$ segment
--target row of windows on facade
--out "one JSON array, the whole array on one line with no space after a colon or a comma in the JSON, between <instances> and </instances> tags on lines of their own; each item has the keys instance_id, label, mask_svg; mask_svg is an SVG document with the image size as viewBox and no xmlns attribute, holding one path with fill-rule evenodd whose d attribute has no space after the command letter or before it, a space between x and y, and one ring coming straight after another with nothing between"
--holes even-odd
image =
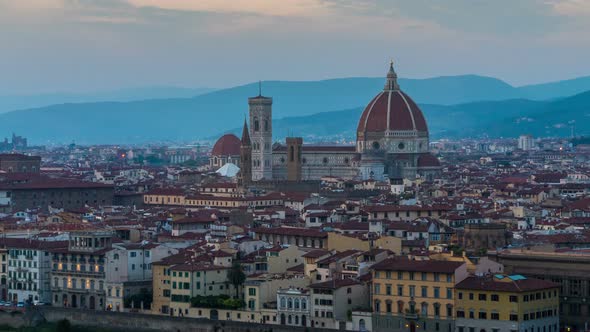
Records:
<instances>
[{"instance_id":1,"label":"row of windows on facade","mask_svg":"<svg viewBox=\"0 0 590 332\"><path fill-rule=\"evenodd\" d=\"M11 260L9 262L9 266L14 267L22 267L37 268L37 261L30 261L32 260L25 261L17 260L19 261Z\"/></svg>"},{"instance_id":2,"label":"row of windows on facade","mask_svg":"<svg viewBox=\"0 0 590 332\"><path fill-rule=\"evenodd\" d=\"M181 277L188 278L190 277L190 273L188 272L176 271L172 271L169 269L164 269L163 274L169 276L177 277L183 278ZM197 278L201 276L201 271L197 271L196 274L196 276ZM220 274L220 270L214 270L218 273L216 274ZM206 274L206 271L204 271L203 274Z\"/></svg>"},{"instance_id":3,"label":"row of windows on facade","mask_svg":"<svg viewBox=\"0 0 590 332\"><path fill-rule=\"evenodd\" d=\"M29 168L25 167L27 166L22 166L19 171L25 173L28 172ZM35 172L37 171L37 167L35 166L31 166L30 170L32 171L30 172ZM14 168L12 167L8 167L7 172L10 173L14 172Z\"/></svg>"},{"instance_id":4,"label":"row of windows on facade","mask_svg":"<svg viewBox=\"0 0 590 332\"><path fill-rule=\"evenodd\" d=\"M252 150L255 151L259 151L270 150L271 146L269 145L271 144L267 142L262 145L262 147L261 149L261 144L258 142L253 142L252 145Z\"/></svg>"},{"instance_id":5,"label":"row of windows on facade","mask_svg":"<svg viewBox=\"0 0 590 332\"><path fill-rule=\"evenodd\" d=\"M296 236L294 239L295 240L293 244L300 247L316 247L316 243L318 248L323 248L324 244L323 245L323 240L316 240L314 239L304 238ZM277 236L269 235L261 235L261 239L266 242L272 243L279 242L288 244L292 242L288 240L288 236L284 236L276 235Z\"/></svg>"},{"instance_id":6,"label":"row of windows on facade","mask_svg":"<svg viewBox=\"0 0 590 332\"><path fill-rule=\"evenodd\" d=\"M419 217L421 217L423 211L417 210L419 211L405 211L405 215L406 217L410 217L412 212L416 212L414 213ZM433 216L433 214L434 214L432 210L427 210L429 211L424 211L426 216ZM389 213L387 212L383 212L382 214L384 218L389 218ZM373 218L377 219L380 213L376 212L373 213ZM395 217L400 217L400 213L401 212L397 211L395 213ZM434 211L439 216L443 215L441 211Z\"/></svg>"},{"instance_id":7,"label":"row of windows on facade","mask_svg":"<svg viewBox=\"0 0 590 332\"><path fill-rule=\"evenodd\" d=\"M181 282L172 282L172 289L181 289L189 290L191 289L190 284L191 283ZM196 290L201 289L201 282L196 282L195 285ZM209 286L209 290L213 290L213 286L215 283L213 280ZM219 284L219 290L223 290L225 288L223 284ZM207 287L207 283L203 283L203 287Z\"/></svg>"},{"instance_id":8,"label":"row of windows on facade","mask_svg":"<svg viewBox=\"0 0 590 332\"><path fill-rule=\"evenodd\" d=\"M435 298L441 298L440 291L441 291L440 287L433 287L432 296L430 296L428 291L429 287L427 286L421 286L421 294L420 292L421 297L426 298L430 297ZM406 295L412 297L416 296L416 286L411 285L407 287L409 291ZM392 288L392 284L385 284L385 295L393 295ZM381 284L376 283L374 286L374 294L377 295L383 294L381 292ZM404 285L397 285L397 296L404 296ZM446 288L446 299L453 299L453 288Z\"/></svg>"},{"instance_id":9,"label":"row of windows on facade","mask_svg":"<svg viewBox=\"0 0 590 332\"><path fill-rule=\"evenodd\" d=\"M307 300L303 298L303 299L294 298L296 299L294 299L290 297L286 298L287 297L280 297L280 308L282 309L307 310ZM332 305L331 300L326 300L322 299L321 301L328 301L331 303L328 305ZM329 304L323 303L321 304L323 305L327 305Z\"/></svg>"},{"instance_id":10,"label":"row of windows on facade","mask_svg":"<svg viewBox=\"0 0 590 332\"><path fill-rule=\"evenodd\" d=\"M443 277L446 282L451 283L453 280L453 274L437 273L438 272L431 273L433 279L429 278L429 273L421 272L419 280L423 281L431 281L440 282ZM418 280L416 277L418 273L414 272L409 272L397 271L397 280L404 280L405 276L407 276L408 280ZM392 271L385 271L383 274L383 271L375 271L375 278L378 279L378 278L393 279L393 275Z\"/></svg>"},{"instance_id":11,"label":"row of windows on facade","mask_svg":"<svg viewBox=\"0 0 590 332\"><path fill-rule=\"evenodd\" d=\"M397 301L397 313L399 314L406 313L406 311L411 314L418 313L416 306L414 302L409 303L408 308L405 307L405 303L402 301ZM441 313L441 303L433 303L433 317L440 317ZM393 313L393 302L388 299L385 303L384 311L387 313ZM420 306L420 311L421 315L426 316L428 315L428 303L422 303ZM446 313L447 317L452 317L453 311L452 305L448 304L446 306ZM375 312L382 312L381 301L379 300L375 300Z\"/></svg>"},{"instance_id":12,"label":"row of windows on facade","mask_svg":"<svg viewBox=\"0 0 590 332\"><path fill-rule=\"evenodd\" d=\"M73 203L73 201L68 200L67 202L65 201L50 201L48 202L44 200L40 201L33 201L32 200L31 205L35 207L38 206L43 206L47 205L56 206L63 206L67 204L69 204L68 205ZM82 201L76 199L75 203L80 205ZM90 200L85 200L84 203L86 204L90 204ZM103 204L107 203L105 199L101 200L102 205ZM93 203L96 204L98 203L98 200L93 200Z\"/></svg>"},{"instance_id":13,"label":"row of windows on facade","mask_svg":"<svg viewBox=\"0 0 590 332\"><path fill-rule=\"evenodd\" d=\"M48 193L43 191L39 192L34 192L36 191L30 192L27 196L27 193L23 191L22 196L25 197L37 198L54 197L61 197L66 196L71 197L75 195L87 197L92 196L97 196L98 192L97 190L84 190L80 191L70 190L67 191L58 190L54 191L49 191Z\"/></svg>"},{"instance_id":14,"label":"row of windows on facade","mask_svg":"<svg viewBox=\"0 0 590 332\"><path fill-rule=\"evenodd\" d=\"M526 313L522 315L522 320L526 321L531 320L544 318L558 316L557 309L548 309L534 312ZM457 310L456 314L458 318L481 319L488 319L488 313L486 310L479 310L476 314L476 310L470 309L467 313L463 310ZM507 314L504 318L499 312L492 311L489 316L490 320L502 320L519 321L519 315L515 312Z\"/></svg>"},{"instance_id":15,"label":"row of windows on facade","mask_svg":"<svg viewBox=\"0 0 590 332\"><path fill-rule=\"evenodd\" d=\"M78 279L74 278L69 279L67 278L62 278L61 283L63 289L84 289L95 290L95 280L85 279L80 279L80 287L78 287ZM54 278L54 287L59 289L59 278ZM104 282L99 280L99 285L98 290L104 290Z\"/></svg>"},{"instance_id":16,"label":"row of windows on facade","mask_svg":"<svg viewBox=\"0 0 590 332\"><path fill-rule=\"evenodd\" d=\"M85 255L70 255L72 256L64 255L60 256L55 254L52 258L53 261L59 261L62 263L68 263L66 262L75 263L88 263L92 264L97 263L102 264L104 263L104 259L103 257L99 257L95 258L95 257L91 255L90 255L87 259Z\"/></svg>"},{"instance_id":17,"label":"row of windows on facade","mask_svg":"<svg viewBox=\"0 0 590 332\"><path fill-rule=\"evenodd\" d=\"M164 202L171 203L179 203L181 202L181 198L177 196L172 197L168 196L164 197L162 197L161 202L162 203L166 203ZM158 196L150 196L152 195L146 197L149 201L150 202L160 203L160 197Z\"/></svg>"},{"instance_id":18,"label":"row of windows on facade","mask_svg":"<svg viewBox=\"0 0 590 332\"><path fill-rule=\"evenodd\" d=\"M330 163L334 164L341 163L347 165L351 164L350 163L350 159L348 157L342 158L338 158L330 157L332 158L325 157L321 159L320 159L312 160L311 164L319 164L320 162L317 160L321 160L321 165L322 164L326 164ZM284 164L286 161L284 157L282 157L278 160L280 164ZM303 157L305 158L301 158L301 163L303 164L307 164L308 162L307 158ZM277 164L276 159L275 160L275 164Z\"/></svg>"},{"instance_id":19,"label":"row of windows on facade","mask_svg":"<svg viewBox=\"0 0 590 332\"><path fill-rule=\"evenodd\" d=\"M557 289L552 291L547 291L539 292L532 294L527 294L522 296L522 302L531 302L537 300L543 300L548 298L557 297ZM486 293L478 293L478 301L487 301L488 297ZM490 300L496 302L500 301L500 294L490 294ZM509 295L509 302L518 302L518 296L514 295ZM475 293L468 293L468 300L475 300ZM464 298L463 292L458 292L457 296L460 300Z\"/></svg>"},{"instance_id":20,"label":"row of windows on facade","mask_svg":"<svg viewBox=\"0 0 590 332\"><path fill-rule=\"evenodd\" d=\"M37 283L33 282L12 282L8 283L8 288L12 290L22 290L37 291Z\"/></svg>"},{"instance_id":21,"label":"row of windows on facade","mask_svg":"<svg viewBox=\"0 0 590 332\"><path fill-rule=\"evenodd\" d=\"M261 166L262 165L261 161L257 159L253 159L253 167L257 167L257 168ZM269 166L270 168L270 161L268 160L264 160L264 167L268 168Z\"/></svg>"},{"instance_id":22,"label":"row of windows on facade","mask_svg":"<svg viewBox=\"0 0 590 332\"><path fill-rule=\"evenodd\" d=\"M23 272L9 271L9 278L12 279L22 279L37 280L37 272Z\"/></svg>"},{"instance_id":23,"label":"row of windows on facade","mask_svg":"<svg viewBox=\"0 0 590 332\"><path fill-rule=\"evenodd\" d=\"M53 271L61 271L84 272L88 272L101 273L105 271L104 265L79 264L71 264L69 270L67 264L55 263L53 265Z\"/></svg>"},{"instance_id":24,"label":"row of windows on facade","mask_svg":"<svg viewBox=\"0 0 590 332\"><path fill-rule=\"evenodd\" d=\"M33 257L37 257L37 255L38 255L36 250L18 249L9 249L9 254L11 259L17 259L19 255L20 256L25 256L25 258L30 259ZM47 252L45 252L45 256L49 256ZM5 256L4 259L5 261Z\"/></svg>"},{"instance_id":25,"label":"row of windows on facade","mask_svg":"<svg viewBox=\"0 0 590 332\"><path fill-rule=\"evenodd\" d=\"M260 131L261 128L259 119L257 118L259 117L254 117L253 120L254 125L253 126L253 130L256 132ZM263 121L263 125L264 131L269 131L269 120L265 118Z\"/></svg>"},{"instance_id":26,"label":"row of windows on facade","mask_svg":"<svg viewBox=\"0 0 590 332\"><path fill-rule=\"evenodd\" d=\"M538 326L537 325L536 330L534 326L530 327L530 329L525 329L522 331L527 332L558 332L558 329L557 324L551 324L543 326ZM470 327L458 326L457 329L458 332L487 332L484 329L477 331L475 327ZM492 328L491 327L490 332L500 332L500 329L496 328ZM515 329L511 329L510 332L517 332L520 330Z\"/></svg>"}]
</instances>

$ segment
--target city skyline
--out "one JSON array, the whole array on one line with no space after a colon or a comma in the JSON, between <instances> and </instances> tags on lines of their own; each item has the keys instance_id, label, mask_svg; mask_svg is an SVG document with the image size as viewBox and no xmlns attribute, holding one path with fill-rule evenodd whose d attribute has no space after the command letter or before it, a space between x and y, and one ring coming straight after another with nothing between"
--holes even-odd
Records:
<instances>
[{"instance_id":1,"label":"city skyline","mask_svg":"<svg viewBox=\"0 0 590 332\"><path fill-rule=\"evenodd\" d=\"M585 60L590 54L590 47L580 42L589 27L590 3L578 0L548 1L518 1L489 3L462 1L435 4L428 1L351 1L287 0L279 7L267 0L245 1L194 1L122 0L92 1L44 0L29 2L0 0L0 20L6 28L0 30L0 40L5 50L0 56L0 70L11 79L0 82L0 95L70 91L75 92L101 91L132 87L162 85L221 88L262 80L316 80L343 77L378 77L382 75L382 64L392 57L402 66L401 77L421 78L450 75L475 74L499 78L514 86L573 78L590 74L590 65Z\"/></svg>"}]
</instances>

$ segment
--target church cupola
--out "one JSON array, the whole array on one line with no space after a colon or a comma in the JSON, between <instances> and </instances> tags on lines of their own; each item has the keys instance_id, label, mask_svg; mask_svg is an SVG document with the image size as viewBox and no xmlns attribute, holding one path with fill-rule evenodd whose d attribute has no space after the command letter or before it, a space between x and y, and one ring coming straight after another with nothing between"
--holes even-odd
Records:
<instances>
[{"instance_id":1,"label":"church cupola","mask_svg":"<svg viewBox=\"0 0 590 332\"><path fill-rule=\"evenodd\" d=\"M389 70L387 74L387 79L384 88L385 91L390 91L399 90L399 86L397 81L397 77L398 78L393 66L393 60L391 60Z\"/></svg>"}]
</instances>

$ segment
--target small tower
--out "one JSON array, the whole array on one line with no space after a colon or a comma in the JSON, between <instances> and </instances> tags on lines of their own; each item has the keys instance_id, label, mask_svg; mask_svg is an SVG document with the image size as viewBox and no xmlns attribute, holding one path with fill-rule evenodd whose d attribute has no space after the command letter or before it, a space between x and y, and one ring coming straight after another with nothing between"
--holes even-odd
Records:
<instances>
[{"instance_id":1,"label":"small tower","mask_svg":"<svg viewBox=\"0 0 590 332\"><path fill-rule=\"evenodd\" d=\"M272 98L262 96L259 90L259 96L248 98L250 123L250 134L252 149L252 181L267 180L272 180Z\"/></svg>"},{"instance_id":2,"label":"small tower","mask_svg":"<svg viewBox=\"0 0 590 332\"><path fill-rule=\"evenodd\" d=\"M247 187L252 181L252 149L248 126L247 125L246 119L244 119L244 122L241 140L240 151L240 175L239 177L241 187Z\"/></svg>"},{"instance_id":3,"label":"small tower","mask_svg":"<svg viewBox=\"0 0 590 332\"><path fill-rule=\"evenodd\" d=\"M391 60L390 63L390 67L388 72L387 75L386 83L384 87L384 91L392 91L401 90L397 81L398 77L397 74L394 69L393 60Z\"/></svg>"},{"instance_id":4,"label":"small tower","mask_svg":"<svg viewBox=\"0 0 590 332\"><path fill-rule=\"evenodd\" d=\"M286 137L287 153L287 181L301 181L302 177L302 159L301 161L303 139L300 137Z\"/></svg>"}]
</instances>

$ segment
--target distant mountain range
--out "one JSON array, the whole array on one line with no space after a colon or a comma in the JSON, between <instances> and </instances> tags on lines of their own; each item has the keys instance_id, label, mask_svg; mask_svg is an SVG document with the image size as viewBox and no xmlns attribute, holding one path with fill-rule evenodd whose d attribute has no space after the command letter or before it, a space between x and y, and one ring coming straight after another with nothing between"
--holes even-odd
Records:
<instances>
[{"instance_id":1,"label":"distant mountain range","mask_svg":"<svg viewBox=\"0 0 590 332\"><path fill-rule=\"evenodd\" d=\"M0 136L14 132L29 137L35 144L76 142L85 144L96 143L136 143L167 140L184 141L213 137L239 127L248 111L247 98L258 94L258 83L219 90L187 98L150 99L137 101L77 103L61 104L0 114ZM513 136L526 132L536 135L566 135L568 122L576 120L578 132L588 131L590 98L584 93L568 98L563 97L590 90L590 77L531 86L513 87L498 79L471 75L441 77L426 79L400 79L400 87L420 104L426 116L433 137L457 137L478 135ZM306 82L270 81L262 83L263 94L274 98L273 113L276 138L281 138L289 133L310 137L353 137L361 110L383 87L384 78L349 78Z\"/></svg>"},{"instance_id":2,"label":"distant mountain range","mask_svg":"<svg viewBox=\"0 0 590 332\"><path fill-rule=\"evenodd\" d=\"M169 98L189 98L216 90L212 88L190 88L167 86L154 86L150 87L131 88L91 93L51 93L28 95L0 95L0 113L17 110L41 107L55 104L72 103L82 103L108 101L117 101L122 102L139 100Z\"/></svg>"},{"instance_id":3,"label":"distant mountain range","mask_svg":"<svg viewBox=\"0 0 590 332\"><path fill-rule=\"evenodd\" d=\"M573 125L577 134L590 135L590 91L570 97L548 101L533 101L522 99L477 102L454 105L442 105L424 104L420 106L428 122L431 138L492 137L516 137L522 134L531 134L537 137L558 136L562 137L570 135ZM303 117L290 117L281 119L274 122L274 129L282 138L290 133L317 141L321 133L321 137L352 139L356 136L356 129L363 107L340 111L320 113ZM237 128L233 131L239 133Z\"/></svg>"}]
</instances>

